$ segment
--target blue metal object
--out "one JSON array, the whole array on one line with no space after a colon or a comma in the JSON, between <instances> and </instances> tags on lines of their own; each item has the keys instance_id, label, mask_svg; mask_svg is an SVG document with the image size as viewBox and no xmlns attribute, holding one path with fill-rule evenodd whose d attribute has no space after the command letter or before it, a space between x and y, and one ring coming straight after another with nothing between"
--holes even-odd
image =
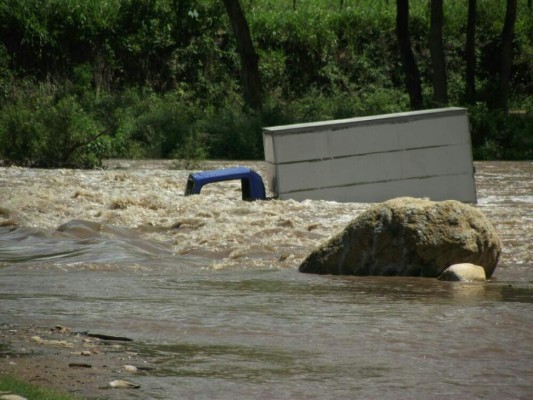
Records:
<instances>
[{"instance_id":1,"label":"blue metal object","mask_svg":"<svg viewBox=\"0 0 533 400\"><path fill-rule=\"evenodd\" d=\"M187 181L187 185L185 191L185 196L193 194L199 194L203 185L210 183L223 181L240 179L242 186L242 200L262 200L266 199L265 192L265 187L261 177L259 174L249 168L243 167L234 167L225 169L213 170L194 173L190 174Z\"/></svg>"}]
</instances>

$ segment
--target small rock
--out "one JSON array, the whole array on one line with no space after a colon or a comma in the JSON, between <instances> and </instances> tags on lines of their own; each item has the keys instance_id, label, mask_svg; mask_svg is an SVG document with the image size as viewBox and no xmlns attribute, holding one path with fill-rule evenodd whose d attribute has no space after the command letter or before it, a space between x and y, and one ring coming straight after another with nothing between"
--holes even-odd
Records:
<instances>
[{"instance_id":1,"label":"small rock","mask_svg":"<svg viewBox=\"0 0 533 400\"><path fill-rule=\"evenodd\" d=\"M481 282L486 281L486 276L484 268L480 266L469 263L453 264L445 270L438 278L439 280L446 281L474 281Z\"/></svg>"},{"instance_id":2,"label":"small rock","mask_svg":"<svg viewBox=\"0 0 533 400\"><path fill-rule=\"evenodd\" d=\"M27 400L26 398L15 394L2 394L4 395L0 395L0 400Z\"/></svg>"},{"instance_id":3,"label":"small rock","mask_svg":"<svg viewBox=\"0 0 533 400\"><path fill-rule=\"evenodd\" d=\"M112 388L131 388L135 389L140 388L140 385L134 384L134 383L122 380L115 380L110 382L109 382L108 386Z\"/></svg>"},{"instance_id":4,"label":"small rock","mask_svg":"<svg viewBox=\"0 0 533 400\"><path fill-rule=\"evenodd\" d=\"M125 337L117 336L102 334L96 334L88 333L87 336L104 340L119 341L133 341L133 339Z\"/></svg>"},{"instance_id":5,"label":"small rock","mask_svg":"<svg viewBox=\"0 0 533 400\"><path fill-rule=\"evenodd\" d=\"M71 348L75 346L73 344L63 340L45 340L38 336L35 336L31 337L31 340L41 345L47 345L56 347L60 347Z\"/></svg>"},{"instance_id":6,"label":"small rock","mask_svg":"<svg viewBox=\"0 0 533 400\"><path fill-rule=\"evenodd\" d=\"M71 329L70 328L59 325L57 325L51 330L61 333L70 333L71 331Z\"/></svg>"},{"instance_id":7,"label":"small rock","mask_svg":"<svg viewBox=\"0 0 533 400\"><path fill-rule=\"evenodd\" d=\"M38 336L33 336L32 335L31 340L39 344L43 343L43 339Z\"/></svg>"},{"instance_id":8,"label":"small rock","mask_svg":"<svg viewBox=\"0 0 533 400\"><path fill-rule=\"evenodd\" d=\"M92 365L84 363L69 363L69 367L74 368L92 368Z\"/></svg>"},{"instance_id":9,"label":"small rock","mask_svg":"<svg viewBox=\"0 0 533 400\"><path fill-rule=\"evenodd\" d=\"M137 372L138 370L139 369L135 366L131 365L125 365L123 366L124 370L131 372Z\"/></svg>"}]
</instances>

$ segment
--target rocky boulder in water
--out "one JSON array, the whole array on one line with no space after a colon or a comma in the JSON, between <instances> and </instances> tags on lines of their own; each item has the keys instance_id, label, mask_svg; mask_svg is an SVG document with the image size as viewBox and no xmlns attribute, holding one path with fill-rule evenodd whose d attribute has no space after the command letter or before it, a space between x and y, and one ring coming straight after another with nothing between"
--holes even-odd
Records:
<instances>
[{"instance_id":1,"label":"rocky boulder in water","mask_svg":"<svg viewBox=\"0 0 533 400\"><path fill-rule=\"evenodd\" d=\"M390 200L373 206L354 220L340 233L311 253L300 266L300 272L324 274L370 275L438 277L452 264L470 263L482 266L489 279L497 265L501 251L501 241L488 219L475 207L453 200L438 202L414 198L404 197Z\"/></svg>"},{"instance_id":2,"label":"rocky boulder in water","mask_svg":"<svg viewBox=\"0 0 533 400\"><path fill-rule=\"evenodd\" d=\"M486 274L484 268L480 266L468 263L463 263L459 264L455 264L447 268L438 278L440 280L446 281L481 282L486 280Z\"/></svg>"}]
</instances>

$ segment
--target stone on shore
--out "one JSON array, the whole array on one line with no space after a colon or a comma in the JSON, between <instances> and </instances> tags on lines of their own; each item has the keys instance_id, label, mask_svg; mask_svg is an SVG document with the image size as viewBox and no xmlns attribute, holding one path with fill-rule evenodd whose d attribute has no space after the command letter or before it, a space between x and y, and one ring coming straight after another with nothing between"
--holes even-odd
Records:
<instances>
[{"instance_id":1,"label":"stone on shore","mask_svg":"<svg viewBox=\"0 0 533 400\"><path fill-rule=\"evenodd\" d=\"M501 240L488 220L476 207L453 200L438 202L415 198L403 197L390 200L373 206L351 222L344 230L314 251L304 260L299 269L302 272L322 274L372 275L438 277L451 265L461 263L469 263L482 266L487 279L493 274L498 262L502 247Z\"/></svg>"},{"instance_id":2,"label":"stone on shore","mask_svg":"<svg viewBox=\"0 0 533 400\"><path fill-rule=\"evenodd\" d=\"M27 398L14 394L1 394L0 392L0 400L27 400Z\"/></svg>"},{"instance_id":3,"label":"stone on shore","mask_svg":"<svg viewBox=\"0 0 533 400\"><path fill-rule=\"evenodd\" d=\"M140 385L128 381L120 380L114 380L108 383L108 387L112 388L123 389L136 389L140 388Z\"/></svg>"},{"instance_id":4,"label":"stone on shore","mask_svg":"<svg viewBox=\"0 0 533 400\"><path fill-rule=\"evenodd\" d=\"M446 281L456 281L479 282L486 281L486 277L485 270L480 266L469 263L462 263L460 264L455 264L446 269L438 278L439 280Z\"/></svg>"}]
</instances>

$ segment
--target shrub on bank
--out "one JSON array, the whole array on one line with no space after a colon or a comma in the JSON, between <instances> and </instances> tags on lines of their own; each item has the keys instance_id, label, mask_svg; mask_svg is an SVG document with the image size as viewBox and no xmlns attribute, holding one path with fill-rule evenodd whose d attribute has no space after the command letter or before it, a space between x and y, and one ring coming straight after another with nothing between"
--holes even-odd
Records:
<instances>
[{"instance_id":1,"label":"shrub on bank","mask_svg":"<svg viewBox=\"0 0 533 400\"><path fill-rule=\"evenodd\" d=\"M58 88L50 84L39 84L35 85L26 83L23 87L12 88L14 93L11 102L7 102L0 110L0 155L7 163L35 167L75 167L92 168L100 165L102 158L105 157L108 144L104 137L105 132L99 121L95 119L83 109L74 96L62 94Z\"/></svg>"}]
</instances>

